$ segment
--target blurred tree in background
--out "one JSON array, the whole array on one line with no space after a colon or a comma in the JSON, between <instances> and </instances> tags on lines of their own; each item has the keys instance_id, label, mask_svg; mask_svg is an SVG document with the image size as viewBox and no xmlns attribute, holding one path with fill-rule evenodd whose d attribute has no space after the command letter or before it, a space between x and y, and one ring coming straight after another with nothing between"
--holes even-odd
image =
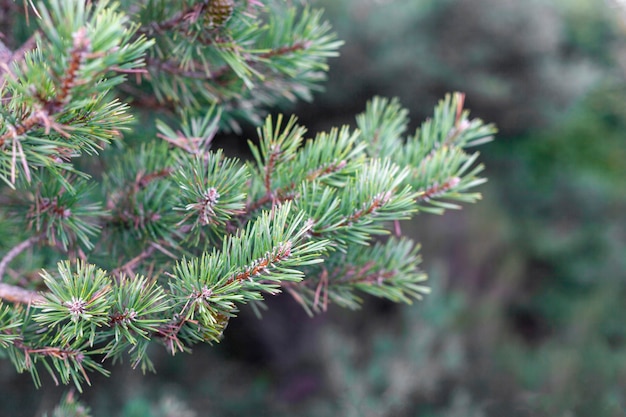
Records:
<instances>
[{"instance_id":1,"label":"blurred tree in background","mask_svg":"<svg viewBox=\"0 0 626 417\"><path fill-rule=\"evenodd\" d=\"M292 300L274 300L260 322L246 309L230 324L224 344L210 350L195 349L194 356L165 361L157 354L159 373L145 378L125 368L116 369L108 390L87 391L84 396L96 415L151 416L173 415L372 416L514 416L623 416L626 412L626 331L622 319L626 309L626 202L625 183L626 23L618 2L587 0L343 0L310 2L326 9L325 15L344 42L339 59L332 61L325 93L316 95L313 105L300 104L293 110L312 132L351 121L371 95L396 96L410 109L412 128L427 115L444 92L455 90L468 92L468 106L481 118L496 122L504 138L481 149L490 178L482 205L427 222L401 225L424 243L423 252L433 291L425 302L407 309L367 298L363 313L350 315L330 309L329 314L309 321ZM15 378L13 370L0 369L7 395L6 410L28 402L30 381ZM47 390L41 409L52 410L62 391ZM100 388L108 381L96 380Z\"/></svg>"}]
</instances>

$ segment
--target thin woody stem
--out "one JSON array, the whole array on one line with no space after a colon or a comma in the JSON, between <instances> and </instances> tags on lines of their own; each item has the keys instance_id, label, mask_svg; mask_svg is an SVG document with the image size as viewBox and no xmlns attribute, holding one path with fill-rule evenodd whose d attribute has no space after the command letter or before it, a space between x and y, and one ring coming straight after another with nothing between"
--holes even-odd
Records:
<instances>
[{"instance_id":1,"label":"thin woody stem","mask_svg":"<svg viewBox=\"0 0 626 417\"><path fill-rule=\"evenodd\" d=\"M129 261L117 268L112 271L112 275L118 276L124 273L128 273L132 275L132 271L134 267L135 267L139 264L144 260L152 255L156 250L156 246L150 245L138 255Z\"/></svg>"},{"instance_id":2,"label":"thin woody stem","mask_svg":"<svg viewBox=\"0 0 626 417\"><path fill-rule=\"evenodd\" d=\"M350 215L344 218L338 225L338 227L346 227L359 220L363 217L371 214L376 212L376 210L388 203L393 196L391 191L386 191L388 192L381 193L375 196L369 204L361 209L357 210ZM320 236L327 231L327 228L323 228L311 233L315 236Z\"/></svg>"},{"instance_id":3,"label":"thin woody stem","mask_svg":"<svg viewBox=\"0 0 626 417\"><path fill-rule=\"evenodd\" d=\"M73 34L74 38L74 44L69 57L69 64L64 75L62 76L58 94L56 96L54 101L50 103L51 107L58 111L71 99L71 91L77 83L78 72L83 63L91 45L90 40L87 36L87 30L83 27L82 27Z\"/></svg>"},{"instance_id":4,"label":"thin woody stem","mask_svg":"<svg viewBox=\"0 0 626 417\"><path fill-rule=\"evenodd\" d=\"M11 66L12 63L23 61L25 54L29 51L33 50L36 46L36 34L33 34L27 41L14 52L8 49L0 38L0 85L2 85L6 76L12 76L13 72Z\"/></svg>"},{"instance_id":5,"label":"thin woody stem","mask_svg":"<svg viewBox=\"0 0 626 417\"><path fill-rule=\"evenodd\" d=\"M124 273L131 275L135 274L134 273L133 269L139 265L145 260L154 254L157 250L162 253L171 258L176 259L176 255L175 255L166 249L160 244L156 242L150 242L148 247L147 247L139 254L124 264L113 270L111 272L112 275L119 277ZM166 242L162 241L160 243L164 244Z\"/></svg>"},{"instance_id":6,"label":"thin woody stem","mask_svg":"<svg viewBox=\"0 0 626 417\"><path fill-rule=\"evenodd\" d=\"M13 344L24 353L25 359L26 369L31 368L34 364L30 357L31 354L60 359L65 362L70 358L74 359L77 370L81 373L88 385L91 385L90 381L85 369L81 363L83 361L84 355L80 350L50 346L35 348L29 346L21 340L18 340ZM52 372L51 375L57 386L59 382L55 375Z\"/></svg>"},{"instance_id":7,"label":"thin woody stem","mask_svg":"<svg viewBox=\"0 0 626 417\"><path fill-rule=\"evenodd\" d=\"M268 195L272 195L271 182L273 173L275 168L276 162L282 151L278 145L273 145L269 152L271 152L269 156L265 167L264 184Z\"/></svg>"},{"instance_id":8,"label":"thin woody stem","mask_svg":"<svg viewBox=\"0 0 626 417\"><path fill-rule=\"evenodd\" d=\"M27 249L31 247L39 241L43 237L40 235L36 235L30 237L17 245L10 250L0 261L0 282L4 275L9 263Z\"/></svg>"},{"instance_id":9,"label":"thin woody stem","mask_svg":"<svg viewBox=\"0 0 626 417\"><path fill-rule=\"evenodd\" d=\"M455 187L460 183L461 179L458 177L453 177L448 180L442 184L435 183L427 188L420 191L416 199L417 202L426 202L445 193Z\"/></svg>"},{"instance_id":10,"label":"thin woody stem","mask_svg":"<svg viewBox=\"0 0 626 417\"><path fill-rule=\"evenodd\" d=\"M4 283L0 283L0 299L14 303L31 304L35 302L43 300L43 297L39 293L16 286Z\"/></svg>"},{"instance_id":11,"label":"thin woody stem","mask_svg":"<svg viewBox=\"0 0 626 417\"><path fill-rule=\"evenodd\" d=\"M31 130L40 125L42 120L41 113L37 113L28 117L24 119L16 126L12 129L8 129L6 133L0 136L0 147L4 145L7 140L24 134Z\"/></svg>"},{"instance_id":12,"label":"thin woody stem","mask_svg":"<svg viewBox=\"0 0 626 417\"><path fill-rule=\"evenodd\" d=\"M37 292L25 289L21 287L0 282L0 298L10 302L17 303L30 304L35 301L41 300L43 298ZM27 249L31 247L41 240L42 235L34 235L14 247L0 260L0 281L4 275L9 263Z\"/></svg>"},{"instance_id":13,"label":"thin woody stem","mask_svg":"<svg viewBox=\"0 0 626 417\"><path fill-rule=\"evenodd\" d=\"M204 8L208 6L209 1L205 1L194 5L187 9L183 10L166 20L159 22L153 22L145 27L139 28L138 33L145 33L156 32L160 34L168 30L175 28L186 20L194 17L192 16L199 16L202 12Z\"/></svg>"},{"instance_id":14,"label":"thin woody stem","mask_svg":"<svg viewBox=\"0 0 626 417\"><path fill-rule=\"evenodd\" d=\"M241 282L261 275L264 273L275 264L277 264L291 256L292 243L289 241L282 243L275 247L273 252L268 254L264 257L255 261L242 272L229 278L227 284L237 281Z\"/></svg>"},{"instance_id":15,"label":"thin woody stem","mask_svg":"<svg viewBox=\"0 0 626 417\"><path fill-rule=\"evenodd\" d=\"M299 184L295 182L291 182L289 185L272 191L269 191L263 196L257 200L248 204L245 211L247 214L258 209L264 205L274 200L280 202L288 201L293 199L293 195L291 193L296 189ZM328 165L320 167L307 173L306 176L306 180L310 182L334 174L344 168L347 164L346 160L341 160Z\"/></svg>"}]
</instances>

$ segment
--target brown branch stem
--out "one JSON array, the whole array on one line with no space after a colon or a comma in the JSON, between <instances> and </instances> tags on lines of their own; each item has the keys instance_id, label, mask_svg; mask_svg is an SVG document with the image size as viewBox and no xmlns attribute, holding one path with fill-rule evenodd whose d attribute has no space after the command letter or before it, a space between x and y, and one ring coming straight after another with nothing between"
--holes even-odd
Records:
<instances>
[{"instance_id":1,"label":"brown branch stem","mask_svg":"<svg viewBox=\"0 0 626 417\"><path fill-rule=\"evenodd\" d=\"M35 127L40 125L42 121L42 116L40 113L36 113L24 119L16 126L11 129L8 129L7 132L0 136L0 147L2 147L8 139L20 136L26 133Z\"/></svg>"},{"instance_id":2,"label":"brown branch stem","mask_svg":"<svg viewBox=\"0 0 626 417\"><path fill-rule=\"evenodd\" d=\"M437 197L448 191L456 186L460 183L461 179L458 177L453 177L441 184L435 183L427 188L420 191L416 199L416 202L426 202L433 198Z\"/></svg>"},{"instance_id":3,"label":"brown branch stem","mask_svg":"<svg viewBox=\"0 0 626 417\"><path fill-rule=\"evenodd\" d=\"M208 6L209 1L205 1L194 5L185 10L183 10L166 20L159 22L153 22L148 26L139 28L138 33L144 34L154 32L161 34L165 31L173 29L184 21L196 18L201 14L204 8Z\"/></svg>"},{"instance_id":4,"label":"brown branch stem","mask_svg":"<svg viewBox=\"0 0 626 417\"><path fill-rule=\"evenodd\" d=\"M138 255L124 264L110 272L112 275L119 276L123 273L126 273L133 276L133 268L140 264L144 260L152 255L156 251L157 247L152 244L145 249Z\"/></svg>"},{"instance_id":5,"label":"brown branch stem","mask_svg":"<svg viewBox=\"0 0 626 417\"><path fill-rule=\"evenodd\" d=\"M1 281L7 268L9 263L15 258L21 254L22 252L36 244L42 237L42 235L34 235L25 240L14 247L0 260L0 281Z\"/></svg>"},{"instance_id":6,"label":"brown branch stem","mask_svg":"<svg viewBox=\"0 0 626 417\"><path fill-rule=\"evenodd\" d=\"M14 303L31 304L35 302L42 301L43 297L35 291L28 290L18 286L11 285L4 283L0 283L0 299L10 302Z\"/></svg>"},{"instance_id":7,"label":"brown branch stem","mask_svg":"<svg viewBox=\"0 0 626 417\"><path fill-rule=\"evenodd\" d=\"M256 201L248 203L244 213L249 213L256 210L266 204L273 201L282 203L293 199L293 195L292 193L298 185L294 180L288 186L276 189L272 192L268 192ZM347 164L346 160L342 160L338 162L334 163L327 166L323 166L313 170L306 174L306 180L310 182L337 172L344 168Z\"/></svg>"},{"instance_id":8,"label":"brown branch stem","mask_svg":"<svg viewBox=\"0 0 626 417\"><path fill-rule=\"evenodd\" d=\"M376 212L377 209L387 204L392 197L393 196L391 191L386 191L388 192L381 193L375 196L369 204L361 209L357 210L348 216L344 217L342 221L335 227L346 227L361 219L362 217ZM316 236L321 236L327 229L322 229L311 233Z\"/></svg>"},{"instance_id":9,"label":"brown branch stem","mask_svg":"<svg viewBox=\"0 0 626 417\"><path fill-rule=\"evenodd\" d=\"M70 358L74 360L76 367L84 378L87 384L91 385L89 378L82 364L84 357L84 353L79 350L67 348L62 348L50 346L35 348L29 346L21 340L16 340L13 345L22 350L25 356L25 362L27 370L35 364L31 359L29 355L33 354L60 359L65 361ZM53 372L50 373L56 385L59 385L59 381Z\"/></svg>"},{"instance_id":10,"label":"brown branch stem","mask_svg":"<svg viewBox=\"0 0 626 417\"><path fill-rule=\"evenodd\" d=\"M290 257L291 255L292 243L288 241L285 243L281 243L270 253L266 254L266 256L255 261L242 272L231 277L227 280L227 284L231 283L234 281L239 281L239 282L256 277L261 275L274 265Z\"/></svg>"}]
</instances>

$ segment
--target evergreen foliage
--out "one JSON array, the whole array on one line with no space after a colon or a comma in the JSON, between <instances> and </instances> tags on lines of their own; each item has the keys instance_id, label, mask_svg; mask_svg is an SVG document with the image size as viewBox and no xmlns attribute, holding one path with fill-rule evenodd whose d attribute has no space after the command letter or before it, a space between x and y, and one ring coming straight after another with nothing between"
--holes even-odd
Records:
<instances>
[{"instance_id":1,"label":"evergreen foliage","mask_svg":"<svg viewBox=\"0 0 626 417\"><path fill-rule=\"evenodd\" d=\"M421 212L440 213L481 197L473 189L483 181L477 152L468 149L490 139L495 130L463 110L463 94L449 95L438 104L432 118L406 138L407 113L396 100L374 98L357 118L357 128L343 127L309 136L295 118L266 117L250 146L252 161L241 161L210 147L217 131L240 129L240 122L261 122L268 109L286 100L310 99L339 45L319 10L289 6L280 1L196 1L88 2L84 0L51 0L37 4L33 18L39 26L30 49L4 67L0 118L1 229L6 238L1 244L0 277L0 355L9 358L19 372L29 372L38 386L43 369L58 383L73 383L80 390L92 371L108 374L103 362L129 357L131 365L153 370L147 351L152 344L162 344L171 354L188 351L193 344L219 341L228 322L242 304L258 305L265 296L287 291L311 314L326 310L330 303L355 309L360 303L359 291L401 303L419 299L428 292L419 263L419 247L406 237L378 238L393 231L400 235L399 222ZM130 121L147 108L160 108L162 116L154 136Z\"/></svg>"}]
</instances>

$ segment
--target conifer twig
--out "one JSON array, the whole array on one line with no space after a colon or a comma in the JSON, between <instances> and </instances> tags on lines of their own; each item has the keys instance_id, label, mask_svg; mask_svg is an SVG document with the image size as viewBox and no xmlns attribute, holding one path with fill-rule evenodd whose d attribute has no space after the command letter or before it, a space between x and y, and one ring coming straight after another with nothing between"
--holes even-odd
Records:
<instances>
[{"instance_id":1,"label":"conifer twig","mask_svg":"<svg viewBox=\"0 0 626 417\"><path fill-rule=\"evenodd\" d=\"M10 51L0 39L0 86L3 84L4 80L7 75L11 76L12 72L10 64L16 62L23 60L26 53L35 48L36 44L36 34L31 35L26 42L15 51Z\"/></svg>"},{"instance_id":2,"label":"conifer twig","mask_svg":"<svg viewBox=\"0 0 626 417\"><path fill-rule=\"evenodd\" d=\"M34 365L30 355L40 355L46 357L54 358L66 361L72 358L74 363L87 384L91 384L87 372L81 364L84 358L84 353L76 349L62 348L50 346L35 348L31 347L19 340L14 342L15 346L22 351L25 357L25 367L29 368ZM59 385L59 380L53 373L51 375L56 385Z\"/></svg>"},{"instance_id":3,"label":"conifer twig","mask_svg":"<svg viewBox=\"0 0 626 417\"><path fill-rule=\"evenodd\" d=\"M206 0L201 3L195 4L186 9L182 10L166 20L158 22L153 22L150 24L139 29L137 33L145 33L156 32L161 34L166 31L175 28L180 24L186 20L190 21L195 17L196 21L197 18L208 5L211 0Z\"/></svg>"},{"instance_id":4,"label":"conifer twig","mask_svg":"<svg viewBox=\"0 0 626 417\"><path fill-rule=\"evenodd\" d=\"M43 300L43 297L38 293L34 291L28 290L21 287L8 284L0 282L0 299L11 302L23 304L28 305L34 302Z\"/></svg>"},{"instance_id":5,"label":"conifer twig","mask_svg":"<svg viewBox=\"0 0 626 417\"><path fill-rule=\"evenodd\" d=\"M269 191L257 200L247 204L244 215L248 215L252 212L260 208L264 205L270 202L280 203L288 201L294 198L293 190L297 188L298 184L293 180L288 186L282 187L272 191ZM347 164L347 160L341 160L341 161L323 166L313 170L306 174L306 181L312 182L318 179L337 172L344 168Z\"/></svg>"},{"instance_id":6,"label":"conifer twig","mask_svg":"<svg viewBox=\"0 0 626 417\"><path fill-rule=\"evenodd\" d=\"M180 66L177 62L165 61L152 57L147 57L146 61L148 65L165 71L171 74L198 80L218 80L232 70L229 65L224 65L212 71L186 69ZM291 45L287 45L272 49L264 53L258 55L256 59L251 59L243 60L246 65L252 65L258 62L258 60L266 60L304 50L308 47L308 43L302 42L297 42ZM201 63L196 66L202 67Z\"/></svg>"},{"instance_id":7,"label":"conifer twig","mask_svg":"<svg viewBox=\"0 0 626 417\"><path fill-rule=\"evenodd\" d=\"M150 245L145 249L138 255L119 267L111 271L112 275L119 276L123 273L127 273L132 276L133 272L133 268L140 264L144 260L149 257L154 253L157 248L153 245Z\"/></svg>"},{"instance_id":8,"label":"conifer twig","mask_svg":"<svg viewBox=\"0 0 626 417\"><path fill-rule=\"evenodd\" d=\"M1 282L5 272L8 265L11 261L22 253L22 252L36 244L42 237L41 235L34 235L23 241L11 249L0 261L0 280Z\"/></svg>"},{"instance_id":9,"label":"conifer twig","mask_svg":"<svg viewBox=\"0 0 626 417\"><path fill-rule=\"evenodd\" d=\"M436 183L424 190L420 191L418 197L415 199L419 202L424 201L428 201L433 198L438 196L448 191L456 186L460 183L461 179L458 177L454 177L440 185Z\"/></svg>"}]
</instances>

